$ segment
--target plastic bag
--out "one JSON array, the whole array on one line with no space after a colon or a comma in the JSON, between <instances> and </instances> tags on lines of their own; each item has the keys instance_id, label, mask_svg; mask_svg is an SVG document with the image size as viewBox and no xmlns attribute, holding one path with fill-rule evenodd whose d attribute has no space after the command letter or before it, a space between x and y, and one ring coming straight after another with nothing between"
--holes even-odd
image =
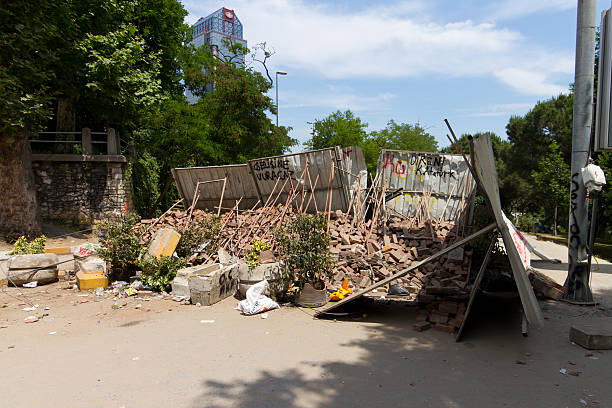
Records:
<instances>
[{"instance_id":1,"label":"plastic bag","mask_svg":"<svg viewBox=\"0 0 612 408\"><path fill-rule=\"evenodd\" d=\"M274 309L279 308L279 305L271 299L263 294L267 289L269 284L267 280L264 280L250 287L247 291L245 300L240 301L236 309L241 311L244 315L252 315Z\"/></svg>"}]
</instances>

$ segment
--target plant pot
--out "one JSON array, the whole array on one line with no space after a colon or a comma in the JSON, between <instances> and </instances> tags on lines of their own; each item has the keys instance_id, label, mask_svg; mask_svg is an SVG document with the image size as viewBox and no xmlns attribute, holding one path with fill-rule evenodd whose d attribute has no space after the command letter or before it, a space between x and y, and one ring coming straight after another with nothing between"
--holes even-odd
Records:
<instances>
[{"instance_id":1,"label":"plant pot","mask_svg":"<svg viewBox=\"0 0 612 408\"><path fill-rule=\"evenodd\" d=\"M295 298L295 303L299 306L313 308L322 306L326 304L329 298L327 292L326 287L320 290L315 289L310 283L305 283L303 288Z\"/></svg>"}]
</instances>

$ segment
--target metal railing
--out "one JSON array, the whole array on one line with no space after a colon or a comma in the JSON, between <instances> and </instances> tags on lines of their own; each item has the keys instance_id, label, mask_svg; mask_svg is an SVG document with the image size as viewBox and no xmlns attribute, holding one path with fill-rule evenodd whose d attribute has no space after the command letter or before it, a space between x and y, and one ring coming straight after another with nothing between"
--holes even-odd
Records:
<instances>
[{"instance_id":1,"label":"metal railing","mask_svg":"<svg viewBox=\"0 0 612 408\"><path fill-rule=\"evenodd\" d=\"M121 155L119 135L111 128L107 131L92 131L88 128L83 128L81 132L61 132L43 131L33 135L29 140L32 152L35 154L66 154L89 155Z\"/></svg>"}]
</instances>

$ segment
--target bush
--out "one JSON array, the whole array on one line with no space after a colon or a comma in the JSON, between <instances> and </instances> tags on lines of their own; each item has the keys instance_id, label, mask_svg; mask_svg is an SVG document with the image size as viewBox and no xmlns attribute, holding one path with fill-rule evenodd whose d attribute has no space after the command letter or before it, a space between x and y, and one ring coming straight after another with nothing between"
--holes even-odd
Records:
<instances>
[{"instance_id":1,"label":"bush","mask_svg":"<svg viewBox=\"0 0 612 408\"><path fill-rule=\"evenodd\" d=\"M142 270L141 279L144 285L151 287L154 291L164 291L168 292L170 290L172 281L175 277L178 270L187 266L183 258L176 258L169 256L162 256L159 258L149 256L145 258L139 263Z\"/></svg>"},{"instance_id":2,"label":"bush","mask_svg":"<svg viewBox=\"0 0 612 408\"><path fill-rule=\"evenodd\" d=\"M520 231L527 232L536 232L536 223L539 222L539 217L531 213L526 213L524 214L518 214L516 217L516 221L515 225Z\"/></svg>"},{"instance_id":3,"label":"bush","mask_svg":"<svg viewBox=\"0 0 612 408\"><path fill-rule=\"evenodd\" d=\"M299 289L303 288L305 282L311 283L315 288L322 289L325 280L331 278L333 263L329 249L330 237L327 231L327 222L324 213L319 213L315 215L299 214L286 227L279 230L277 234L280 256L285 258L285 278L294 282Z\"/></svg>"},{"instance_id":4,"label":"bush","mask_svg":"<svg viewBox=\"0 0 612 408\"><path fill-rule=\"evenodd\" d=\"M139 222L140 218L134 214L129 214L119 222L108 219L102 222L97 228L101 234L100 242L103 248L100 252L100 257L111 264L110 275L114 280L128 280L130 276L134 276L138 266L138 259L144 249L140 242L140 237L135 228L135 224Z\"/></svg>"},{"instance_id":5,"label":"bush","mask_svg":"<svg viewBox=\"0 0 612 408\"><path fill-rule=\"evenodd\" d=\"M183 228L178 231L181 235L180 241L176 249L176 253L180 257L186 258L190 256L203 244L208 240L212 241L204 249L204 253L211 254L216 252L219 244L218 235L220 228L220 218L213 214L206 213L197 220L194 219L189 226Z\"/></svg>"},{"instance_id":6,"label":"bush","mask_svg":"<svg viewBox=\"0 0 612 408\"><path fill-rule=\"evenodd\" d=\"M20 236L14 244L14 248L8 255L33 254L39 254L44 252L44 250L46 239L46 235L42 235L36 238L32 241L28 243L28 242L25 236Z\"/></svg>"},{"instance_id":7,"label":"bush","mask_svg":"<svg viewBox=\"0 0 612 408\"><path fill-rule=\"evenodd\" d=\"M262 264L259 261L259 256L261 252L269 250L271 248L270 244L266 241L260 240L254 240L251 245L249 251L244 251L244 257L249 268L251 270Z\"/></svg>"}]
</instances>

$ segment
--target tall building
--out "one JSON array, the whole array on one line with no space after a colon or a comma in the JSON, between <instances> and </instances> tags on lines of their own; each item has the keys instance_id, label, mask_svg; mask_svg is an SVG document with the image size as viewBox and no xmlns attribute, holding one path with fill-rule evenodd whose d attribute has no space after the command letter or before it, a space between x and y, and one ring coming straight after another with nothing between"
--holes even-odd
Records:
<instances>
[{"instance_id":1,"label":"tall building","mask_svg":"<svg viewBox=\"0 0 612 408\"><path fill-rule=\"evenodd\" d=\"M232 44L238 43L247 46L247 42L243 37L243 25L233 11L224 7L207 16L199 19L192 27L193 31L193 40L190 42L198 48L205 46L210 48L214 56L223 60L232 62L237 66L244 66L245 62L244 55L238 55L230 51L226 43L228 41ZM186 96L189 102L193 103L197 102L197 97L187 91ZM211 84L207 87L208 91L212 91L213 85Z\"/></svg>"}]
</instances>

